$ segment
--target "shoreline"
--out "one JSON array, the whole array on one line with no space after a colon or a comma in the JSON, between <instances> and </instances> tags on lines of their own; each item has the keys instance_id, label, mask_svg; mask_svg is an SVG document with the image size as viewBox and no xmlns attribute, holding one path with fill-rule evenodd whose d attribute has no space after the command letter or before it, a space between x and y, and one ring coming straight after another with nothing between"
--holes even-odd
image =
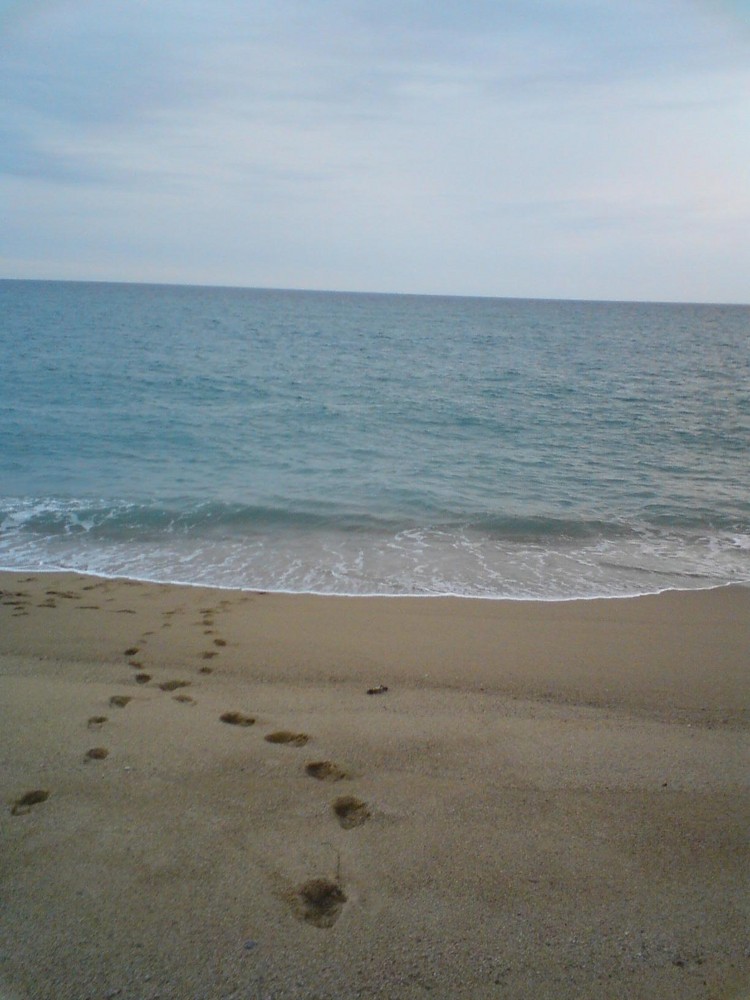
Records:
<instances>
[{"instance_id":1,"label":"shoreline","mask_svg":"<svg viewBox=\"0 0 750 1000\"><path fill-rule=\"evenodd\" d=\"M281 596L327 598L422 600L433 600L450 599L471 601L540 603L549 604L601 601L633 600L672 593L681 594L698 593L728 589L750 590L750 581L729 581L696 587L666 586L660 589L628 592L624 593L563 596L521 596L449 592L433 593L393 593L363 592L359 593L277 589L257 586L181 581L131 575L110 574L98 571L55 567L48 569L0 566L0 576L38 575L87 577L115 582L132 583L256 594L271 594Z\"/></svg>"},{"instance_id":2,"label":"shoreline","mask_svg":"<svg viewBox=\"0 0 750 1000\"><path fill-rule=\"evenodd\" d=\"M195 996L508 998L709 1000L746 997L750 989L747 818L750 813L750 588L734 586L633 597L560 601L298 595L142 582L69 573L0 572L0 710L2 793L0 885L7 917L0 928L1 1000L68 1000L107 995L129 1000L182 1000ZM302 890L323 879L335 887L315 902ZM25 794L44 790L49 798L19 806ZM332 765L323 776L306 771L309 764Z\"/></svg>"}]
</instances>

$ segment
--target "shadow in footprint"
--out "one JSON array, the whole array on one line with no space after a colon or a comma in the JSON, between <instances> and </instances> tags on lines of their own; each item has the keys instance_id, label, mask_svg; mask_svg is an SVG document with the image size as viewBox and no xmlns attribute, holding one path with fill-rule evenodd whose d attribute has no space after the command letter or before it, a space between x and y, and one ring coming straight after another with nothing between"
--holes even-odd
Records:
<instances>
[{"instance_id":1,"label":"shadow in footprint","mask_svg":"<svg viewBox=\"0 0 750 1000\"><path fill-rule=\"evenodd\" d=\"M291 746L300 747L306 745L309 741L309 736L304 733L296 733L288 731L277 731L266 735L265 740L271 743L276 744L293 745Z\"/></svg>"},{"instance_id":2,"label":"shadow in footprint","mask_svg":"<svg viewBox=\"0 0 750 1000\"><path fill-rule=\"evenodd\" d=\"M110 706L115 707L123 708L133 699L129 696L121 695L114 695L110 697L109 702Z\"/></svg>"},{"instance_id":3,"label":"shadow in footprint","mask_svg":"<svg viewBox=\"0 0 750 1000\"><path fill-rule=\"evenodd\" d=\"M159 688L163 691L168 692L174 691L184 687L190 686L191 682L182 680L171 680L159 684Z\"/></svg>"},{"instance_id":4,"label":"shadow in footprint","mask_svg":"<svg viewBox=\"0 0 750 1000\"><path fill-rule=\"evenodd\" d=\"M48 790L37 789L28 792L15 801L11 809L11 815L23 815L30 812L31 807L47 800L50 794Z\"/></svg>"},{"instance_id":5,"label":"shadow in footprint","mask_svg":"<svg viewBox=\"0 0 750 1000\"><path fill-rule=\"evenodd\" d=\"M329 761L309 762L305 767L305 772L310 776L319 780L332 782L344 779L348 777L347 772L334 763Z\"/></svg>"},{"instance_id":6,"label":"shadow in footprint","mask_svg":"<svg viewBox=\"0 0 750 1000\"><path fill-rule=\"evenodd\" d=\"M135 679L136 683L141 684L146 684L152 679L152 675L145 673L139 673L135 675Z\"/></svg>"},{"instance_id":7,"label":"shadow in footprint","mask_svg":"<svg viewBox=\"0 0 750 1000\"><path fill-rule=\"evenodd\" d=\"M85 755L86 759L97 760L101 760L107 757L109 752L107 748L101 747L95 747L88 750Z\"/></svg>"},{"instance_id":8,"label":"shadow in footprint","mask_svg":"<svg viewBox=\"0 0 750 1000\"><path fill-rule=\"evenodd\" d=\"M338 883L324 878L317 878L307 882L298 889L292 900L295 913L298 919L320 928L331 928L338 919L347 897Z\"/></svg>"},{"instance_id":9,"label":"shadow in footprint","mask_svg":"<svg viewBox=\"0 0 750 1000\"><path fill-rule=\"evenodd\" d=\"M351 829L362 825L370 818L371 814L366 803L353 796L342 796L334 801L332 808L339 821L340 826L344 829Z\"/></svg>"},{"instance_id":10,"label":"shadow in footprint","mask_svg":"<svg viewBox=\"0 0 750 1000\"><path fill-rule=\"evenodd\" d=\"M228 724L244 727L254 726L256 719L253 717L239 712L233 711L223 713L220 717L221 721Z\"/></svg>"},{"instance_id":11,"label":"shadow in footprint","mask_svg":"<svg viewBox=\"0 0 750 1000\"><path fill-rule=\"evenodd\" d=\"M98 729L109 720L106 716L93 716L88 719L87 724L88 728L93 729Z\"/></svg>"}]
</instances>

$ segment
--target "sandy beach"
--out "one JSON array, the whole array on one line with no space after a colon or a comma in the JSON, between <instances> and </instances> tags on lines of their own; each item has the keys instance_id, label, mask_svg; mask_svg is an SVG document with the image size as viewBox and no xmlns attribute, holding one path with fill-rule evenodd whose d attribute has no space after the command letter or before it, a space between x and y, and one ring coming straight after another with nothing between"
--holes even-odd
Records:
<instances>
[{"instance_id":1,"label":"sandy beach","mask_svg":"<svg viewBox=\"0 0 750 1000\"><path fill-rule=\"evenodd\" d=\"M750 732L750 588L735 588L627 599L550 603L433 599L311 597L191 588L61 574L4 573L0 575L0 751L3 808L0 823L0 999L5 1000L185 1000L195 998L620 998L628 1000L750 998Z\"/></svg>"}]
</instances>

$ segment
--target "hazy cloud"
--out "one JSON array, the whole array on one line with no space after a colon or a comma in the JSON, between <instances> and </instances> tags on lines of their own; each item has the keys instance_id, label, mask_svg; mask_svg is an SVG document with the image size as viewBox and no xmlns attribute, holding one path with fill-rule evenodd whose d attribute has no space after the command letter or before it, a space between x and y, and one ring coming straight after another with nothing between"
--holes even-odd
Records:
<instances>
[{"instance_id":1,"label":"hazy cloud","mask_svg":"<svg viewBox=\"0 0 750 1000\"><path fill-rule=\"evenodd\" d=\"M745 164L750 161L750 31L732 4L661 0L552 0L518 3L388 0L166 1L156 5L137 0L111 5L63 0L33 5L0 22L0 195L8 205L0 252L5 275L183 281L474 294L658 298L748 299L750 200Z\"/></svg>"}]
</instances>

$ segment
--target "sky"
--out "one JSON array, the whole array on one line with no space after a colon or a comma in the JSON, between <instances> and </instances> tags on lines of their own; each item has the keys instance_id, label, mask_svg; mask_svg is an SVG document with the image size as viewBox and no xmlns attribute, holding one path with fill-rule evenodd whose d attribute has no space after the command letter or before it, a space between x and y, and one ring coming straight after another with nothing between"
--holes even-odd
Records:
<instances>
[{"instance_id":1,"label":"sky","mask_svg":"<svg viewBox=\"0 0 750 1000\"><path fill-rule=\"evenodd\" d=\"M0 277L126 281L514 297L732 302L750 302L750 0L163 0L0 0Z\"/></svg>"}]
</instances>

